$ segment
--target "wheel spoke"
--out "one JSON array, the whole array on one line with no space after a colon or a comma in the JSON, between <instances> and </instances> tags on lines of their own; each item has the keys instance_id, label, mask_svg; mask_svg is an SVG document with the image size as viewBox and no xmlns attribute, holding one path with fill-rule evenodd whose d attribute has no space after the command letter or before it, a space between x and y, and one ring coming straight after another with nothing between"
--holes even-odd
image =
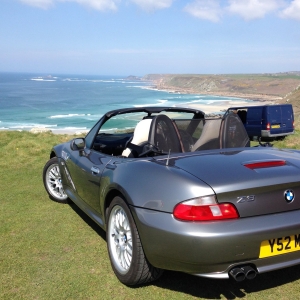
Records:
<instances>
[{"instance_id":1,"label":"wheel spoke","mask_svg":"<svg viewBox=\"0 0 300 300\"><path fill-rule=\"evenodd\" d=\"M132 245L127 245L126 249L126 253L131 256L129 257L132 257Z\"/></svg>"},{"instance_id":2,"label":"wheel spoke","mask_svg":"<svg viewBox=\"0 0 300 300\"><path fill-rule=\"evenodd\" d=\"M127 219L125 217L123 213L122 215L122 225L121 223L122 228L125 228L126 222L127 224Z\"/></svg>"},{"instance_id":3,"label":"wheel spoke","mask_svg":"<svg viewBox=\"0 0 300 300\"><path fill-rule=\"evenodd\" d=\"M123 227L127 232L129 228L129 226L128 221L125 217L123 223Z\"/></svg>"},{"instance_id":4,"label":"wheel spoke","mask_svg":"<svg viewBox=\"0 0 300 300\"><path fill-rule=\"evenodd\" d=\"M51 171L50 173L49 171L49 176L50 178L48 179L52 180L50 179L55 180L56 177L54 173Z\"/></svg>"},{"instance_id":5,"label":"wheel spoke","mask_svg":"<svg viewBox=\"0 0 300 300\"><path fill-rule=\"evenodd\" d=\"M116 219L115 217L116 221L116 227L119 228L120 228L120 215L118 211L116 211Z\"/></svg>"},{"instance_id":6,"label":"wheel spoke","mask_svg":"<svg viewBox=\"0 0 300 300\"><path fill-rule=\"evenodd\" d=\"M112 235L114 236L118 236L119 232L118 234L118 231L116 227L115 228L114 226Z\"/></svg>"},{"instance_id":7,"label":"wheel spoke","mask_svg":"<svg viewBox=\"0 0 300 300\"><path fill-rule=\"evenodd\" d=\"M60 185L58 188L58 193L61 195L63 195L64 191L62 187Z\"/></svg>"},{"instance_id":8,"label":"wheel spoke","mask_svg":"<svg viewBox=\"0 0 300 300\"><path fill-rule=\"evenodd\" d=\"M117 244L116 249L116 251L118 258L119 261L121 261L121 250L119 246Z\"/></svg>"}]
</instances>

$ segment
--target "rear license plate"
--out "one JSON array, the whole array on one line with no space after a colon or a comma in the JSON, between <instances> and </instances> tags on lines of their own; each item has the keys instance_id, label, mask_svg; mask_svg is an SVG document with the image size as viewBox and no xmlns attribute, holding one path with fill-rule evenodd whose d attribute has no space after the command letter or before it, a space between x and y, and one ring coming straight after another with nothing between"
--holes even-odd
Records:
<instances>
[{"instance_id":1,"label":"rear license plate","mask_svg":"<svg viewBox=\"0 0 300 300\"><path fill-rule=\"evenodd\" d=\"M267 240L263 241L260 246L260 251L259 258L263 258L273 256L284 254L300 250L300 234L296 235L287 236L285 237Z\"/></svg>"},{"instance_id":2,"label":"rear license plate","mask_svg":"<svg viewBox=\"0 0 300 300\"><path fill-rule=\"evenodd\" d=\"M274 125L271 125L271 128L276 129L276 128L280 128L280 125L278 124Z\"/></svg>"}]
</instances>

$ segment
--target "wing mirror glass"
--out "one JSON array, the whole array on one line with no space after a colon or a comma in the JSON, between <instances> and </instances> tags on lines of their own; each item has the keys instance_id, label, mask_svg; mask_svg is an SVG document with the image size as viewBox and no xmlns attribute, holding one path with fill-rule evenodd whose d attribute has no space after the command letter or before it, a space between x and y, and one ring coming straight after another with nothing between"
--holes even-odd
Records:
<instances>
[{"instance_id":1,"label":"wing mirror glass","mask_svg":"<svg viewBox=\"0 0 300 300\"><path fill-rule=\"evenodd\" d=\"M76 138L74 139L73 139L70 145L71 149L74 151L83 150L85 147L85 139L83 138Z\"/></svg>"}]
</instances>

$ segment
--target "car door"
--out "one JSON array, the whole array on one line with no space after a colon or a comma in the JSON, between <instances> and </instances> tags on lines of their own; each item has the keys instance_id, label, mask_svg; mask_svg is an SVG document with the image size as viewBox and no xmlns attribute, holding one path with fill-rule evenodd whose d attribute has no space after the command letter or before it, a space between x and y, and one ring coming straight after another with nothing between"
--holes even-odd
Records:
<instances>
[{"instance_id":1,"label":"car door","mask_svg":"<svg viewBox=\"0 0 300 300\"><path fill-rule=\"evenodd\" d=\"M112 157L101 153L94 150L85 148L81 150L72 150L66 163L71 179L72 177L74 191L84 202L94 209L98 211L100 210L99 196L100 190L100 182L102 173L106 165L111 161Z\"/></svg>"}]
</instances>

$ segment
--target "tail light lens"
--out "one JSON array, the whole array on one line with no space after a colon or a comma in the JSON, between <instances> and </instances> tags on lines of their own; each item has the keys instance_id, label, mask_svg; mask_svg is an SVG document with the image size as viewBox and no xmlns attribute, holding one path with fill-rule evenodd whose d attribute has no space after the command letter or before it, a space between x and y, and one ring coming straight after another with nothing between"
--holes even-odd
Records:
<instances>
[{"instance_id":1,"label":"tail light lens","mask_svg":"<svg viewBox=\"0 0 300 300\"><path fill-rule=\"evenodd\" d=\"M270 130L271 126L270 127L270 123L267 123L266 128L266 130Z\"/></svg>"},{"instance_id":2,"label":"tail light lens","mask_svg":"<svg viewBox=\"0 0 300 300\"><path fill-rule=\"evenodd\" d=\"M239 218L238 213L234 205L230 203L226 203L218 204L214 195L202 197L182 202L175 206L173 213L174 217L177 219L185 221L208 221L230 219L234 219Z\"/></svg>"}]
</instances>

